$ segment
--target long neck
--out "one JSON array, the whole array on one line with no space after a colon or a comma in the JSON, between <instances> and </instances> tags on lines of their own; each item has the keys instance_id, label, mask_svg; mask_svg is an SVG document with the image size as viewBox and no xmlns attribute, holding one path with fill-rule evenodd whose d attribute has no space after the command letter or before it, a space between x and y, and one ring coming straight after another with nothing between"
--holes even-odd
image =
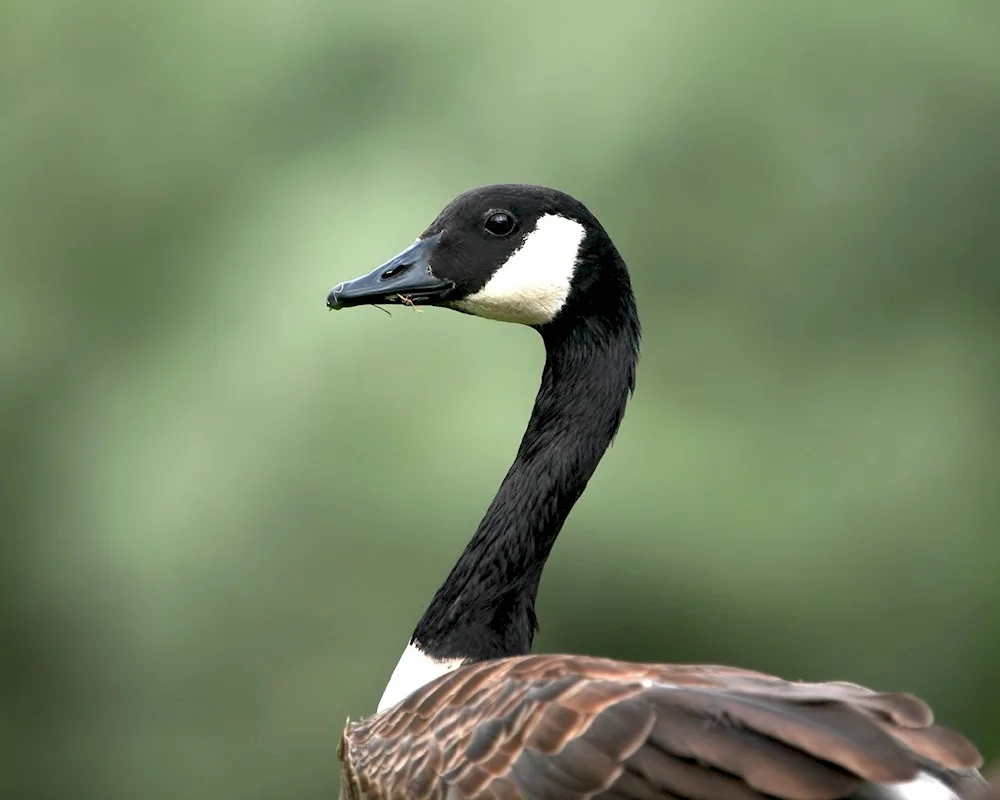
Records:
<instances>
[{"instance_id":1,"label":"long neck","mask_svg":"<svg viewBox=\"0 0 1000 800\"><path fill-rule=\"evenodd\" d=\"M532 413L514 461L472 539L416 627L411 643L434 660L474 661L529 653L537 626L534 605L543 566L564 523L619 428L634 381L639 339L638 321L630 293L612 313L585 317L569 328L541 329L546 348L546 362Z\"/></svg>"}]
</instances>

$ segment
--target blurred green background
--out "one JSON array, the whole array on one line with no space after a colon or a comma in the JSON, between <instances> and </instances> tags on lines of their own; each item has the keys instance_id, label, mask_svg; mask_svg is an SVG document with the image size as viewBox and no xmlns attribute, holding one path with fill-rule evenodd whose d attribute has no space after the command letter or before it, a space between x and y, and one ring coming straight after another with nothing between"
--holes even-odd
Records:
<instances>
[{"instance_id":1,"label":"blurred green background","mask_svg":"<svg viewBox=\"0 0 1000 800\"><path fill-rule=\"evenodd\" d=\"M409 243L456 193L483 182L520 181L555 185L583 199L607 226L632 269L646 332L637 394L618 440L568 523L541 588L539 651L578 651L637 659L730 662L804 679L848 679L925 695L942 721L970 733L988 757L1000 756L1000 452L1000 16L995 3L426 2L343 3L314 0L146 3L12 0L0 10L0 387L3 464L0 560L0 794L6 798L330 798L337 792L336 744L345 718L370 713L413 625L478 521L518 446L544 355L534 332L442 312L324 311L327 289L380 263Z\"/></svg>"}]
</instances>

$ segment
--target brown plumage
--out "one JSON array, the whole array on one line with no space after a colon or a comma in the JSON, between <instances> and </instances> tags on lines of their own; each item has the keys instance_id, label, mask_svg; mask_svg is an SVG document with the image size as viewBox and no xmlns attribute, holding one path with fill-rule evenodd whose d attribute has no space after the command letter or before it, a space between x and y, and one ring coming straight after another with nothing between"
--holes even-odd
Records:
<instances>
[{"instance_id":1,"label":"brown plumage","mask_svg":"<svg viewBox=\"0 0 1000 800\"><path fill-rule=\"evenodd\" d=\"M981 754L963 736L933 724L932 712L923 701L909 694L875 692L850 683L794 683L754 671L718 666L638 664L582 656L536 655L472 664L432 681L389 710L347 726L340 745L343 795L348 798L449 798L550 798L554 800L676 798L695 800L748 800L771 797L792 800L831 800L853 796L865 782L881 783L913 780L921 768L937 771L978 768Z\"/></svg>"}]
</instances>

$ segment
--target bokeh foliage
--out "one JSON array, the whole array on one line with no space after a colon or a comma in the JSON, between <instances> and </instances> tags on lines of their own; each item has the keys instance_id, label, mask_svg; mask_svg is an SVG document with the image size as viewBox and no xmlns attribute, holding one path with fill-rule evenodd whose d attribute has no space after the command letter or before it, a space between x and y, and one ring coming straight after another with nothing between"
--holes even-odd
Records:
<instances>
[{"instance_id":1,"label":"bokeh foliage","mask_svg":"<svg viewBox=\"0 0 1000 800\"><path fill-rule=\"evenodd\" d=\"M728 661L805 679L841 678L924 694L945 722L969 732L988 756L1000 755L1000 502L1000 224L1000 15L994 2L631 2L382 3L8 0L0 11L0 404L3 453L0 636L0 795L12 798L328 798L336 791L335 747L344 718L370 712L414 622L480 517L513 454L533 397L543 351L533 332L440 312L323 311L327 288L373 267L408 244L454 194L477 183L519 181L556 185L582 198L607 225L632 268L646 331L638 392L619 438L566 527L541 590L539 647L641 659Z\"/></svg>"}]
</instances>

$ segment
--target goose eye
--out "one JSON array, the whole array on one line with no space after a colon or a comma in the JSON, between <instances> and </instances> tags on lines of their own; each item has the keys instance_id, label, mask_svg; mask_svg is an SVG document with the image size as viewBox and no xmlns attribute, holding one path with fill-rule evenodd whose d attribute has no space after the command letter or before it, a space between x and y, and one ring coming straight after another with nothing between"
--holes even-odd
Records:
<instances>
[{"instance_id":1,"label":"goose eye","mask_svg":"<svg viewBox=\"0 0 1000 800\"><path fill-rule=\"evenodd\" d=\"M485 221L485 227L487 231L496 236L503 236L512 232L515 226L515 221L512 215L503 211L489 213Z\"/></svg>"}]
</instances>

